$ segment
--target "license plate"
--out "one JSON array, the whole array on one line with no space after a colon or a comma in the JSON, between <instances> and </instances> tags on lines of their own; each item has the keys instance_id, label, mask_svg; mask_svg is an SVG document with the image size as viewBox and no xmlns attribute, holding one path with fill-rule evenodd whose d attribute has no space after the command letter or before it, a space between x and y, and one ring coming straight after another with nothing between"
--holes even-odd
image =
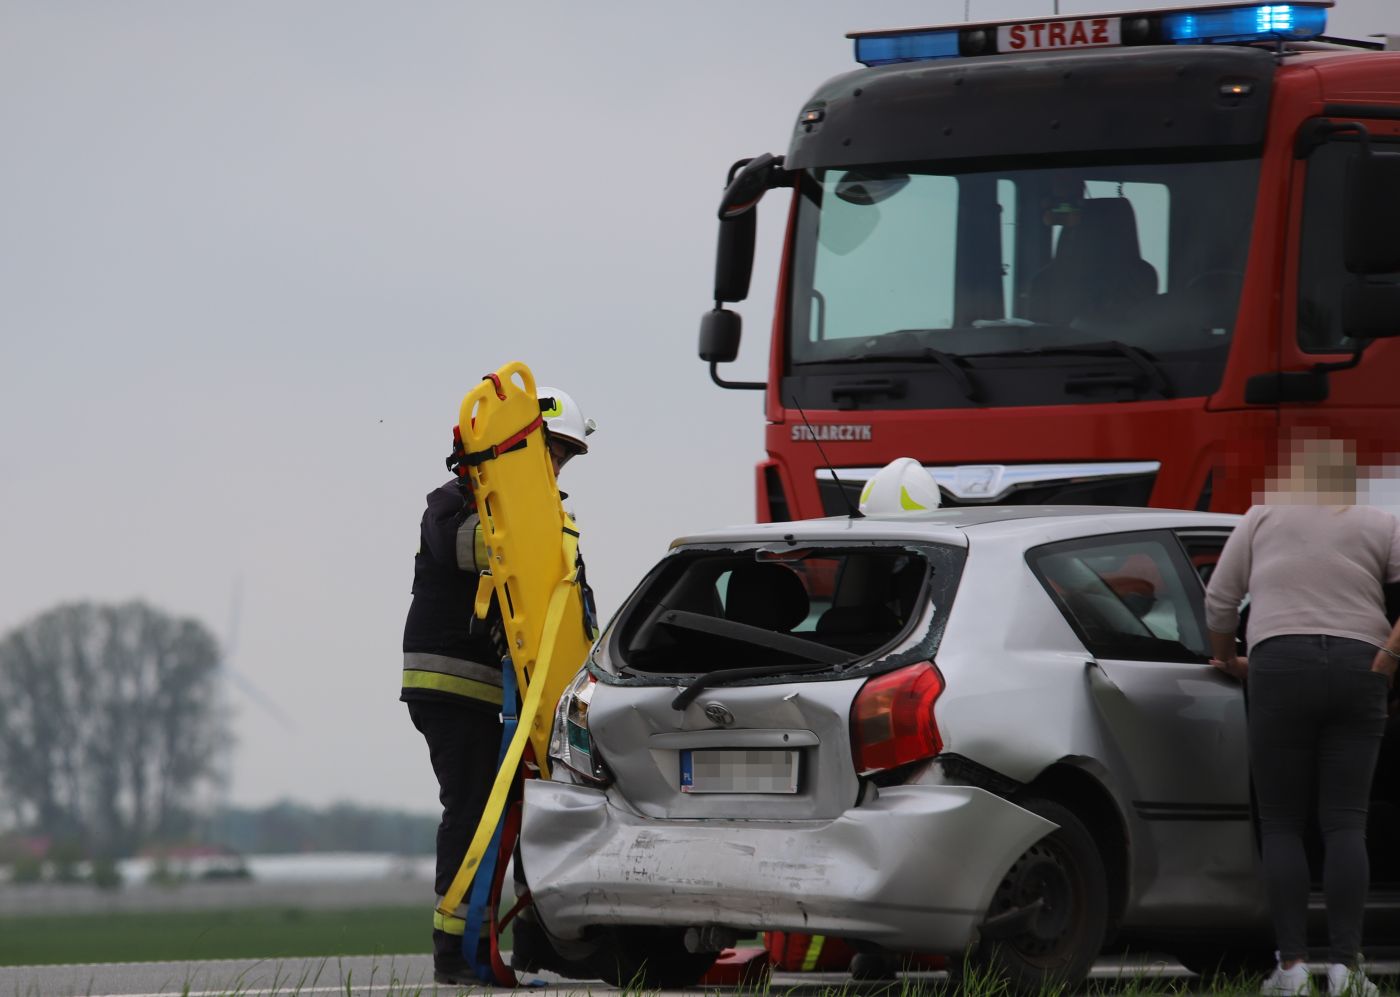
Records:
<instances>
[{"instance_id":1,"label":"license plate","mask_svg":"<svg viewBox=\"0 0 1400 997\"><path fill-rule=\"evenodd\" d=\"M680 755L680 791L686 793L796 793L798 784L798 759L800 752L794 750L727 749L723 750L681 750Z\"/></svg>"},{"instance_id":2,"label":"license plate","mask_svg":"<svg viewBox=\"0 0 1400 997\"><path fill-rule=\"evenodd\" d=\"M1116 46L1121 44L1121 20L1117 17L1086 17L1066 20L1005 24L998 27L998 52L1006 53Z\"/></svg>"}]
</instances>

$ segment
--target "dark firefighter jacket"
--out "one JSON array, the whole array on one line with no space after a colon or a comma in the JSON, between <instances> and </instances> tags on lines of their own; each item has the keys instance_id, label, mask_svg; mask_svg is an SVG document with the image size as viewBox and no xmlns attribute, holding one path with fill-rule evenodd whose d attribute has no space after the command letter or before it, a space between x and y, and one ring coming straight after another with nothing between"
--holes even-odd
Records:
<instances>
[{"instance_id":1,"label":"dark firefighter jacket","mask_svg":"<svg viewBox=\"0 0 1400 997\"><path fill-rule=\"evenodd\" d=\"M502 702L500 658L491 641L489 621L476 620L472 609L480 576L471 568L477 519L466 479L454 478L429 494L420 529L420 545L416 556L411 605L406 619L403 641L404 661L401 700L431 699L458 703L465 699L498 707ZM498 612L493 605L491 617Z\"/></svg>"}]
</instances>

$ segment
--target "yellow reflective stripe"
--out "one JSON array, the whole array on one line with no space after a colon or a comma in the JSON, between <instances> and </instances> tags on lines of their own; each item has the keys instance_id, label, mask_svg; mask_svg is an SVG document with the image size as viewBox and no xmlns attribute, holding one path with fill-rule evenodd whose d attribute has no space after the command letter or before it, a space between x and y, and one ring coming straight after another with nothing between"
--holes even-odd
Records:
<instances>
[{"instance_id":1,"label":"yellow reflective stripe","mask_svg":"<svg viewBox=\"0 0 1400 997\"><path fill-rule=\"evenodd\" d=\"M450 656L425 652L404 652L403 669L446 674L477 681L496 686L502 685L501 668L500 664L488 664Z\"/></svg>"},{"instance_id":2,"label":"yellow reflective stripe","mask_svg":"<svg viewBox=\"0 0 1400 997\"><path fill-rule=\"evenodd\" d=\"M811 939L802 964L802 970L810 972L816 968L824 942L824 935L814 935Z\"/></svg>"},{"instance_id":3,"label":"yellow reflective stripe","mask_svg":"<svg viewBox=\"0 0 1400 997\"><path fill-rule=\"evenodd\" d=\"M406 669L403 671L402 688L434 690L480 700L499 706L504 701L501 687L478 681L435 672Z\"/></svg>"},{"instance_id":4,"label":"yellow reflective stripe","mask_svg":"<svg viewBox=\"0 0 1400 997\"><path fill-rule=\"evenodd\" d=\"M457 568L466 571L483 572L489 569L488 551L485 540L485 535L478 515L472 513L456 531L455 545Z\"/></svg>"},{"instance_id":5,"label":"yellow reflective stripe","mask_svg":"<svg viewBox=\"0 0 1400 997\"><path fill-rule=\"evenodd\" d=\"M433 924L435 930L458 936L464 935L466 923L463 919L443 914L435 910Z\"/></svg>"},{"instance_id":6,"label":"yellow reflective stripe","mask_svg":"<svg viewBox=\"0 0 1400 997\"><path fill-rule=\"evenodd\" d=\"M907 511L922 511L927 508L915 501L910 495L905 487L901 486L900 493L900 503L902 508Z\"/></svg>"},{"instance_id":7,"label":"yellow reflective stripe","mask_svg":"<svg viewBox=\"0 0 1400 997\"><path fill-rule=\"evenodd\" d=\"M473 555L480 571L486 571L489 567L489 551L486 543L485 532L478 519L473 532Z\"/></svg>"},{"instance_id":8,"label":"yellow reflective stripe","mask_svg":"<svg viewBox=\"0 0 1400 997\"><path fill-rule=\"evenodd\" d=\"M859 503L863 504L868 500L873 489L874 482L873 478L867 482L860 493Z\"/></svg>"}]
</instances>

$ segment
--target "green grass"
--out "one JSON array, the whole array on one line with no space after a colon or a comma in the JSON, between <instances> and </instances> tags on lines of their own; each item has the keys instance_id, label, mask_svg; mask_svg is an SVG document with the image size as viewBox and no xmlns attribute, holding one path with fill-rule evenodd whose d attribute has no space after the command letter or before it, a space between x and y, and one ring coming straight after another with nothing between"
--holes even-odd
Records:
<instances>
[{"instance_id":1,"label":"green grass","mask_svg":"<svg viewBox=\"0 0 1400 997\"><path fill-rule=\"evenodd\" d=\"M41 964L354 955L430 952L431 912L425 906L343 910L309 910L292 908L207 911L17 916L0 917L0 966Z\"/></svg>"}]
</instances>

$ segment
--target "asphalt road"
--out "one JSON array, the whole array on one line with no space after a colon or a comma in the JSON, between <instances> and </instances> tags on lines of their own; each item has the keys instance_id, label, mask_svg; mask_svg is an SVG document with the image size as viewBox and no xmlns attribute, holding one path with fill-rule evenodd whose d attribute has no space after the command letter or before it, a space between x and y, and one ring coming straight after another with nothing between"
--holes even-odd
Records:
<instances>
[{"instance_id":1,"label":"asphalt road","mask_svg":"<svg viewBox=\"0 0 1400 997\"><path fill-rule=\"evenodd\" d=\"M217 997L245 997L338 994L351 997L429 997L459 993L457 989L432 983L431 958L425 954L396 956L267 961L243 960L14 967L0 967L0 997ZM845 973L776 974L768 991L788 995L817 994L829 988L839 990L850 997L887 988L886 983L853 983ZM1181 967L1168 962L1151 965L1105 961L1094 972L1099 978L1185 975ZM530 992L548 997L619 991L598 981L561 981L550 974L538 974L547 984ZM709 992L732 992L732 988L709 988ZM491 988L478 987L472 993L490 992ZM749 993L765 989L748 987Z\"/></svg>"},{"instance_id":2,"label":"asphalt road","mask_svg":"<svg viewBox=\"0 0 1400 997\"><path fill-rule=\"evenodd\" d=\"M295 997L338 994L348 997L447 997L461 992L456 987L441 987L432 982L431 958L425 954L396 956L268 961L246 960L0 967L0 997L262 997ZM834 990L848 997L886 990L888 983L856 983L843 973L776 973L768 987L745 987L746 993L780 993L787 997L814 997ZM1124 980L1124 991L1133 991L1132 982L1148 977L1192 978L1178 964L1167 962L1101 960L1092 975L1100 981ZM550 974L539 974L545 984L529 991L542 997L574 997L590 993L619 993L617 989L596 981L562 981ZM1383 984L1383 993L1392 993L1400 963L1371 964L1371 973L1390 977ZM476 987L471 993L511 993L503 988ZM706 988L708 993L733 993L735 988ZM944 974L925 974L931 982ZM695 995L699 990L669 992ZM1191 997L1185 989L1176 997Z\"/></svg>"}]
</instances>

